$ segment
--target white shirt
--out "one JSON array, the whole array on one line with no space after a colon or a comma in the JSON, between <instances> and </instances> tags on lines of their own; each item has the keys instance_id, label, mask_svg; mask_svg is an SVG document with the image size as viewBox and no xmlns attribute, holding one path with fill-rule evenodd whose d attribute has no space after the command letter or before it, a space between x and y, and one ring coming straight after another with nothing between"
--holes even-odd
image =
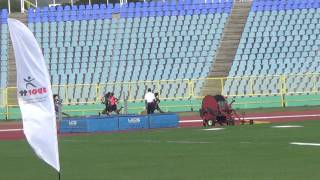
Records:
<instances>
[{"instance_id":1,"label":"white shirt","mask_svg":"<svg viewBox=\"0 0 320 180\"><path fill-rule=\"evenodd\" d=\"M155 97L154 93L150 92L147 92L145 95L145 101L147 101L147 103L151 103L154 102L155 98Z\"/></svg>"}]
</instances>

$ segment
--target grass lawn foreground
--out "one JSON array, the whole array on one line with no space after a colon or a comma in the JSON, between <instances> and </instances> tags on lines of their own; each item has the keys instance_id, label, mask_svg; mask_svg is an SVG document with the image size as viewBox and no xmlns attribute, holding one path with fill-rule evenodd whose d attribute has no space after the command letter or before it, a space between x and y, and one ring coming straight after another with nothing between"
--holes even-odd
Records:
<instances>
[{"instance_id":1,"label":"grass lawn foreground","mask_svg":"<svg viewBox=\"0 0 320 180\"><path fill-rule=\"evenodd\" d=\"M162 129L147 131L138 131L119 133L92 134L70 137L59 137L62 172L62 180L185 180L210 180L214 179L241 180L300 180L304 179L313 180L320 179L319 163L320 159L320 147L312 146L299 146L288 144L292 142L302 142L319 143L320 121L306 121L304 122L286 123L282 125L302 125L302 128L272 128L271 126L282 124L273 124L249 125L230 127L217 131L205 131L201 128L190 128ZM0 179L7 180L57 180L57 173L37 158L25 140L17 141L0 141L1 167Z\"/></svg>"}]
</instances>

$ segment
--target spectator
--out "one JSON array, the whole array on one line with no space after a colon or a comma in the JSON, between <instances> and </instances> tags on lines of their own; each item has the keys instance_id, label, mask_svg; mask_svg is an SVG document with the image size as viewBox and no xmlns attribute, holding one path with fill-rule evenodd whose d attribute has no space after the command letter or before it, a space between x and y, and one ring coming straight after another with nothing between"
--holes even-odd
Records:
<instances>
[{"instance_id":1,"label":"spectator","mask_svg":"<svg viewBox=\"0 0 320 180\"><path fill-rule=\"evenodd\" d=\"M145 102L147 113L148 114L153 114L155 109L155 97L154 93L152 93L150 88L148 88L148 92L145 95Z\"/></svg>"},{"instance_id":2,"label":"spectator","mask_svg":"<svg viewBox=\"0 0 320 180\"><path fill-rule=\"evenodd\" d=\"M61 111L62 101L59 97L59 95L58 94L54 94L53 96L54 106L56 114L57 114Z\"/></svg>"},{"instance_id":3,"label":"spectator","mask_svg":"<svg viewBox=\"0 0 320 180\"><path fill-rule=\"evenodd\" d=\"M60 98L58 94L54 94L53 96L54 106L56 114L56 118L57 116L58 120L61 120L62 119L62 115L64 115L68 117L71 117L66 113L62 112L62 104L63 100L61 99Z\"/></svg>"}]
</instances>

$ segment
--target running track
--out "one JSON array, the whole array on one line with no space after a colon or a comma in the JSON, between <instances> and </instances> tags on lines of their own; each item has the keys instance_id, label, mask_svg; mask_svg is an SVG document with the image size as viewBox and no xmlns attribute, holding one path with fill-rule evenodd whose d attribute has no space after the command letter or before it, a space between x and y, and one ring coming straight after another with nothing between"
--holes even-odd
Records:
<instances>
[{"instance_id":1,"label":"running track","mask_svg":"<svg viewBox=\"0 0 320 180\"><path fill-rule=\"evenodd\" d=\"M245 120L263 121L274 122L291 122L295 121L316 120L320 120L320 110L308 110L306 111L300 111L282 112L262 113L258 113L246 114L245 116ZM189 127L202 126L202 121L200 117L201 116L194 116L190 117L185 117L181 118L180 123L180 127Z\"/></svg>"},{"instance_id":2,"label":"running track","mask_svg":"<svg viewBox=\"0 0 320 180\"><path fill-rule=\"evenodd\" d=\"M308 111L285 112L263 113L258 113L246 114L245 119L248 120L260 121L277 122L290 122L295 121L316 120L320 120L320 110L306 110ZM24 136L22 130L22 125L21 123L13 122L1 122L0 125L0 140L15 140L24 139ZM180 121L180 127L195 127L202 126L202 121L200 117L201 116L191 116L189 117L182 117ZM64 134L63 136L67 135L67 136L71 134L68 134ZM73 135L80 135L78 134L72 134Z\"/></svg>"}]
</instances>

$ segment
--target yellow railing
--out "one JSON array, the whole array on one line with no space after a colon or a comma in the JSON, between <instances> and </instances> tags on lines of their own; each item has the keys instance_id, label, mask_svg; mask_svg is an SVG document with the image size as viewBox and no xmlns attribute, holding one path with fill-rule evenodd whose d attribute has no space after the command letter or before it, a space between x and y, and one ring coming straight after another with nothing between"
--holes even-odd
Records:
<instances>
[{"instance_id":1,"label":"yellow railing","mask_svg":"<svg viewBox=\"0 0 320 180\"><path fill-rule=\"evenodd\" d=\"M37 8L37 7L36 3L33 3L27 0L24 0L25 5L26 9L29 9L30 7Z\"/></svg>"},{"instance_id":2,"label":"yellow railing","mask_svg":"<svg viewBox=\"0 0 320 180\"><path fill-rule=\"evenodd\" d=\"M191 97L191 86L192 80L186 80L182 79L180 80L170 80L148 81L124 82L107 83L95 84L80 84L58 85L52 85L52 90L54 94L59 94L63 99L67 100L64 104L86 104L99 103L102 96L107 92L113 92L122 100L124 95L128 101L128 102L143 101L144 96L141 92L145 93L148 87L154 90L154 92L159 92L161 99L172 99L170 100L179 99L187 99ZM163 96L161 89L167 89L170 87L176 87L176 89L182 86L187 89L184 93L179 93L179 96ZM80 94L80 96L85 98L74 98L74 94ZM140 90L143 89L143 91Z\"/></svg>"},{"instance_id":3,"label":"yellow railing","mask_svg":"<svg viewBox=\"0 0 320 180\"><path fill-rule=\"evenodd\" d=\"M0 116L5 115L7 114L6 105L7 100L6 99L6 89L2 88L0 88Z\"/></svg>"},{"instance_id":4,"label":"yellow railing","mask_svg":"<svg viewBox=\"0 0 320 180\"><path fill-rule=\"evenodd\" d=\"M5 93L6 89L2 88L0 88L0 108L4 108L6 104L5 105L6 99L5 100L6 97Z\"/></svg>"},{"instance_id":5,"label":"yellow railing","mask_svg":"<svg viewBox=\"0 0 320 180\"><path fill-rule=\"evenodd\" d=\"M54 94L59 94L64 100L64 104L72 105L77 104L95 104L100 103L100 98L107 92L114 92L117 97L122 100L125 96L128 102L143 101L144 92L149 88L153 89L154 92L159 92L160 96L160 99L172 100L183 99L200 99L204 97L203 88L208 84L215 84L215 89L219 89L221 94L232 97L247 96L266 96L275 95L281 97L281 105L285 106L285 96L291 94L315 94L320 92L320 73L311 73L307 74L298 74L280 75L258 76L229 77L221 78L209 78L187 79L148 81L124 82L93 84L79 84L57 85L52 85L52 90ZM18 106L16 101L11 101L7 96L16 94L16 87L9 87L5 89L0 89L0 108L5 109Z\"/></svg>"}]
</instances>

